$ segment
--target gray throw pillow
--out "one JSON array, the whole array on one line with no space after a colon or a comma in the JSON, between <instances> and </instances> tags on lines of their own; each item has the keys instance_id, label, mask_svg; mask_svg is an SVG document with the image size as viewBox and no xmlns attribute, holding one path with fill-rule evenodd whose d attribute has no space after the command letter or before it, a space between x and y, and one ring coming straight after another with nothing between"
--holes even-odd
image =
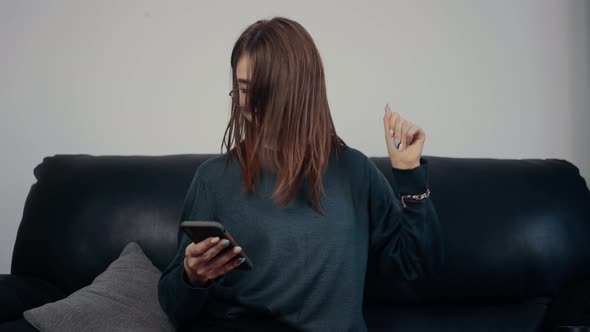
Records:
<instances>
[{"instance_id":1,"label":"gray throw pillow","mask_svg":"<svg viewBox=\"0 0 590 332\"><path fill-rule=\"evenodd\" d=\"M152 264L137 242L130 242L123 250L120 256L108 266L106 270L95 278L91 284L73 293L64 299L25 311L23 315L28 322L41 331L175 331L173 326L159 304L158 297L158 283L161 271Z\"/></svg>"}]
</instances>

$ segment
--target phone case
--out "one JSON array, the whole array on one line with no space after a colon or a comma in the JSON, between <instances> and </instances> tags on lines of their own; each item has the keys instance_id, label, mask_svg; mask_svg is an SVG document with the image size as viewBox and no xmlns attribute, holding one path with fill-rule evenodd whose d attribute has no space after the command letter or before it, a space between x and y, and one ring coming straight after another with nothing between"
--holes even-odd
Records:
<instances>
[{"instance_id":1,"label":"phone case","mask_svg":"<svg viewBox=\"0 0 590 332\"><path fill-rule=\"evenodd\" d=\"M231 243L225 248L217 254L222 254L236 246L239 246L230 234L221 223L214 221L182 221L180 226L190 239L195 243L200 242L209 237L218 237L221 239L228 239ZM241 252L236 256L245 258L245 261L241 264L235 267L234 269L245 270L249 270L253 269L253 264L246 254L242 246Z\"/></svg>"}]
</instances>

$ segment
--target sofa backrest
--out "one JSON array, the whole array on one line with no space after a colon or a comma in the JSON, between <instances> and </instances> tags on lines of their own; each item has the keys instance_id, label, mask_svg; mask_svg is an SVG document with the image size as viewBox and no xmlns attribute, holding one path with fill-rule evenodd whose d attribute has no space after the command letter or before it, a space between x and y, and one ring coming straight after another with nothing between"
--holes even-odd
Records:
<instances>
[{"instance_id":1,"label":"sofa backrest","mask_svg":"<svg viewBox=\"0 0 590 332\"><path fill-rule=\"evenodd\" d=\"M424 156L429 162L429 181L431 196L441 223L445 248L445 267L433 280L409 282L377 279L369 266L367 277L366 302L473 301L479 298L518 299L555 294L565 282L590 275L590 195L587 185L574 165L564 160L552 159L525 159L521 160L458 158ZM57 155L45 158L33 171L37 181L32 185L26 202L13 253L12 273L33 276L47 280L69 293L87 285L113 261L128 242L137 241L155 265L163 270L175 254L178 225L184 198L196 170L202 162L215 155L209 153L159 156L119 156ZM373 157L372 160L391 182L390 164L387 157Z\"/></svg>"}]
</instances>

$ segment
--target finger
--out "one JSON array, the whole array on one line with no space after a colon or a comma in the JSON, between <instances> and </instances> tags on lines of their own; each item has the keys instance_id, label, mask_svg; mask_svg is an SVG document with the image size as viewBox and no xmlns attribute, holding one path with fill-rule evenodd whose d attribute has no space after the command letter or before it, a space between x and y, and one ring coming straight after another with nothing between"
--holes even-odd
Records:
<instances>
[{"instance_id":1,"label":"finger","mask_svg":"<svg viewBox=\"0 0 590 332\"><path fill-rule=\"evenodd\" d=\"M196 270L198 266L200 260L196 257L187 256L186 259L186 264L190 270Z\"/></svg>"},{"instance_id":2,"label":"finger","mask_svg":"<svg viewBox=\"0 0 590 332\"><path fill-rule=\"evenodd\" d=\"M404 121L401 131L400 142L400 150L403 151L404 151L407 145L406 138L407 140L407 132L411 124L408 120Z\"/></svg>"},{"instance_id":3,"label":"finger","mask_svg":"<svg viewBox=\"0 0 590 332\"><path fill-rule=\"evenodd\" d=\"M233 269L241 264L245 261L245 258L237 257L226 263L228 264L223 265L221 269L222 273L225 273Z\"/></svg>"},{"instance_id":4,"label":"finger","mask_svg":"<svg viewBox=\"0 0 590 332\"><path fill-rule=\"evenodd\" d=\"M390 127L390 120L392 116L392 113L390 108L388 104L386 107L385 114L383 120L384 129L384 133L387 149L387 151L392 151L393 147L392 148L393 143L391 134L389 133Z\"/></svg>"},{"instance_id":5,"label":"finger","mask_svg":"<svg viewBox=\"0 0 590 332\"><path fill-rule=\"evenodd\" d=\"M221 275L222 275L235 268L244 262L238 257L231 260L222 266L214 270L210 270L207 276L208 279L214 279Z\"/></svg>"},{"instance_id":6,"label":"finger","mask_svg":"<svg viewBox=\"0 0 590 332\"><path fill-rule=\"evenodd\" d=\"M412 144L410 143L414 141L414 135L418 132L419 128L416 126L414 125L408 130L407 135L407 145Z\"/></svg>"},{"instance_id":7,"label":"finger","mask_svg":"<svg viewBox=\"0 0 590 332\"><path fill-rule=\"evenodd\" d=\"M388 126L389 126L388 133L391 140L395 135L396 133L396 127L397 123L401 117L400 116L398 112L392 112L391 117L390 115Z\"/></svg>"},{"instance_id":8,"label":"finger","mask_svg":"<svg viewBox=\"0 0 590 332\"><path fill-rule=\"evenodd\" d=\"M188 279L189 280L191 284L197 283L202 284L206 283L207 281L206 277L197 275L198 274L194 271L198 268L193 264L195 264L194 262L188 263L186 262L190 260L192 259L188 259L185 256L184 265L184 269ZM194 266L190 268L189 264Z\"/></svg>"},{"instance_id":9,"label":"finger","mask_svg":"<svg viewBox=\"0 0 590 332\"><path fill-rule=\"evenodd\" d=\"M401 117L396 121L395 132L395 138L397 138L398 146L398 150L401 150L403 146L402 147L402 142L401 137L403 125L404 125L405 121L406 120Z\"/></svg>"},{"instance_id":10,"label":"finger","mask_svg":"<svg viewBox=\"0 0 590 332\"><path fill-rule=\"evenodd\" d=\"M214 278L231 270L243 263L245 260L245 258L239 257L234 257L228 261L224 264L217 268L213 270L212 271L211 273L213 277Z\"/></svg>"},{"instance_id":11,"label":"finger","mask_svg":"<svg viewBox=\"0 0 590 332\"><path fill-rule=\"evenodd\" d=\"M200 256L212 247L219 241L219 237L209 237L197 243L191 243L186 247L185 252L185 256Z\"/></svg>"},{"instance_id":12,"label":"finger","mask_svg":"<svg viewBox=\"0 0 590 332\"><path fill-rule=\"evenodd\" d=\"M208 264L213 259L217 256L217 254L228 247L230 243L230 241L226 239L224 239L212 247L200 256L201 259Z\"/></svg>"},{"instance_id":13,"label":"finger","mask_svg":"<svg viewBox=\"0 0 590 332\"><path fill-rule=\"evenodd\" d=\"M392 115L391 109L389 105L387 104L385 108L385 113L383 119L383 121L384 129L386 133L389 132L389 122Z\"/></svg>"},{"instance_id":14,"label":"finger","mask_svg":"<svg viewBox=\"0 0 590 332\"><path fill-rule=\"evenodd\" d=\"M221 267L241 252L241 247L235 247L230 250L221 255L220 255L210 262L209 265L210 269L215 270L219 269Z\"/></svg>"},{"instance_id":15,"label":"finger","mask_svg":"<svg viewBox=\"0 0 590 332\"><path fill-rule=\"evenodd\" d=\"M415 136L415 139L418 140L425 141L426 137L426 135L423 129L419 128Z\"/></svg>"}]
</instances>

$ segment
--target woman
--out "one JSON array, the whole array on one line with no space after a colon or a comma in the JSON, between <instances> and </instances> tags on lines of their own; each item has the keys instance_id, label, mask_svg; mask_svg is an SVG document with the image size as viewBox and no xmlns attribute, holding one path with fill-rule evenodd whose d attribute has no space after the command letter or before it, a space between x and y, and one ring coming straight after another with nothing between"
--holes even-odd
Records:
<instances>
[{"instance_id":1,"label":"woman","mask_svg":"<svg viewBox=\"0 0 590 332\"><path fill-rule=\"evenodd\" d=\"M206 160L197 170L186 197L181 220L215 220L223 224L234 237L255 265L253 270L234 269L242 262L237 258L240 246L217 256L228 242L213 237L194 244L179 229L177 254L162 274L159 285L159 300L164 310L178 327L199 330L245 330L366 331L362 305L367 261L369 257L375 260L381 275L391 279L413 280L432 276L443 261L439 222L427 188L427 162L421 155L425 139L424 131L386 106L383 121L385 139L395 181L392 189L386 178L364 154L346 145L336 134L328 106L323 68L319 53L310 35L300 24L286 18L276 17L270 20L260 20L246 29L236 42L231 57L233 83L231 117L222 142L228 153Z\"/></svg>"}]
</instances>

